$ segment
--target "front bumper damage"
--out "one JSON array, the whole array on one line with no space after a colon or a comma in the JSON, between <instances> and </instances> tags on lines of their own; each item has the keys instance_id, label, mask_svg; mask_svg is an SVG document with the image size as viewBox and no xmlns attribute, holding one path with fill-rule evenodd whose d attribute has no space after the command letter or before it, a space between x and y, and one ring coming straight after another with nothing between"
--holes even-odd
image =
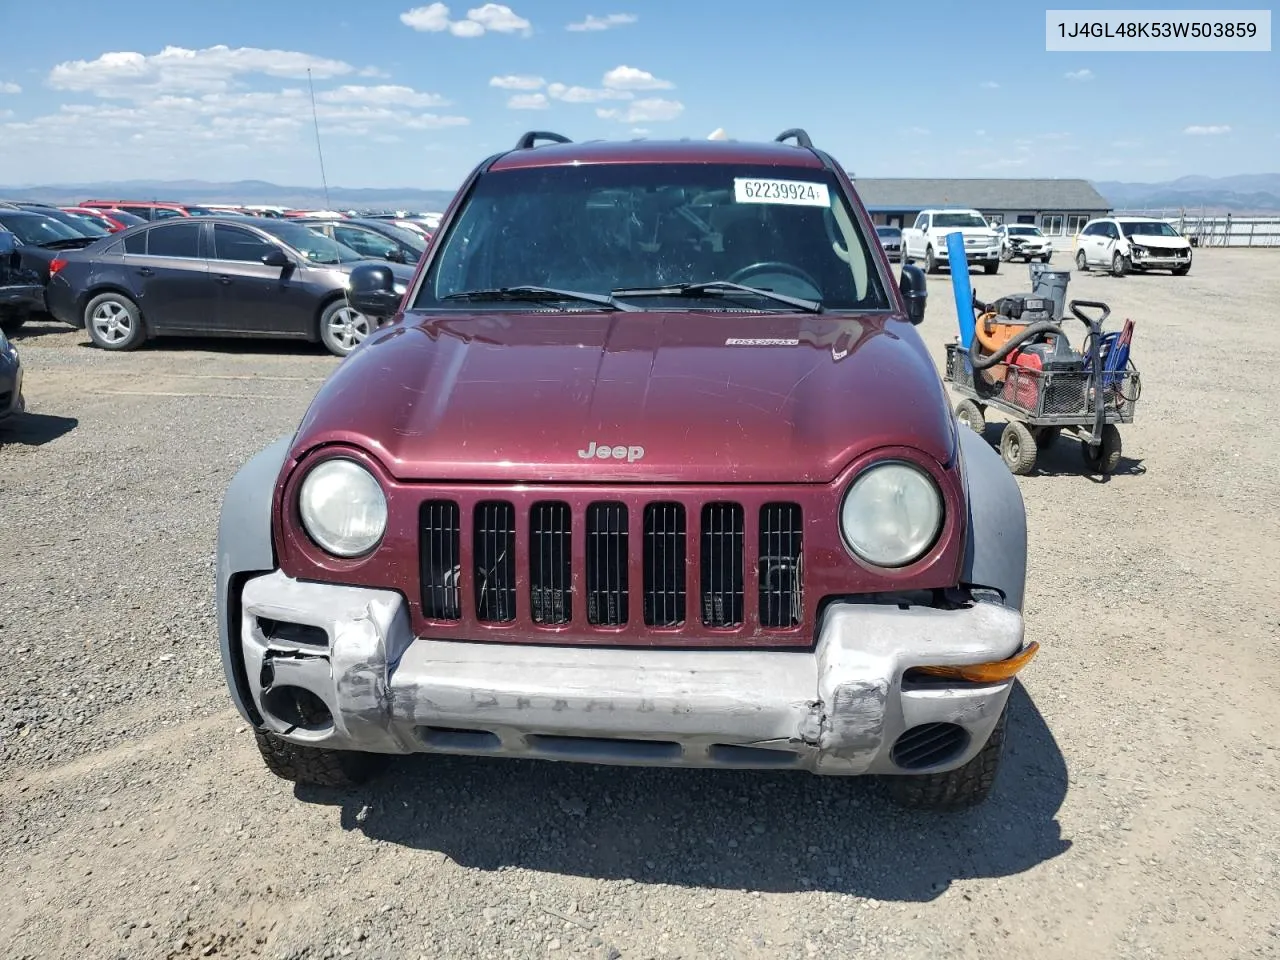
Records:
<instances>
[{"instance_id":1,"label":"front bumper damage","mask_svg":"<svg viewBox=\"0 0 1280 960\"><path fill-rule=\"evenodd\" d=\"M1013 609L985 601L957 609L840 602L827 607L817 642L811 651L629 649L441 641L414 637L404 601L397 592L296 581L277 571L248 580L243 587L238 635L249 692L267 730L297 744L380 753L442 752L653 766L792 768L833 775L936 772L960 766L974 756L989 737L1008 699L1013 680L983 684L943 681L903 685L904 670L919 665L963 665L1008 659L1023 648L1023 617ZM927 736L947 749L912 753L914 766L901 766L901 741ZM286 707L296 699L299 687L313 708L304 715Z\"/></svg>"}]
</instances>

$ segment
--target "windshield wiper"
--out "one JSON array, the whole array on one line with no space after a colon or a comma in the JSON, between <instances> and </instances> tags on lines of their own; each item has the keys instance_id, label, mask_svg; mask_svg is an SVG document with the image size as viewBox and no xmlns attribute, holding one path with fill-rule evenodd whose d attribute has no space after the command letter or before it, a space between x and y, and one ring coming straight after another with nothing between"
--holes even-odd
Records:
<instances>
[{"instance_id":1,"label":"windshield wiper","mask_svg":"<svg viewBox=\"0 0 1280 960\"><path fill-rule=\"evenodd\" d=\"M518 286L464 291L446 295L442 299L446 300L503 301L534 301L576 300L594 304L614 310L627 311L634 311L639 308L617 302L612 295L607 295L527 285Z\"/></svg>"},{"instance_id":2,"label":"windshield wiper","mask_svg":"<svg viewBox=\"0 0 1280 960\"><path fill-rule=\"evenodd\" d=\"M708 296L730 296L736 293L753 295L789 305L806 312L818 313L824 311L820 301L798 298L764 289L722 280L713 280L704 282L671 284L663 286L615 289L611 294L616 297L661 296L701 297Z\"/></svg>"}]
</instances>

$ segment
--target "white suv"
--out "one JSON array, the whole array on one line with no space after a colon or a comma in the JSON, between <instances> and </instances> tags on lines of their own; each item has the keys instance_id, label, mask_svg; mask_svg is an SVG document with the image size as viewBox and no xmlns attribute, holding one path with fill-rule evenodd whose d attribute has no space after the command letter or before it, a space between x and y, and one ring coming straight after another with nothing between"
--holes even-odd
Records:
<instances>
[{"instance_id":1,"label":"white suv","mask_svg":"<svg viewBox=\"0 0 1280 960\"><path fill-rule=\"evenodd\" d=\"M1001 259L1007 261L1021 259L1029 263L1035 258L1046 264L1050 261L1053 251L1052 243L1042 232L1039 227L1028 224L997 225L995 229L1001 241Z\"/></svg>"},{"instance_id":2,"label":"white suv","mask_svg":"<svg viewBox=\"0 0 1280 960\"><path fill-rule=\"evenodd\" d=\"M963 235L966 259L970 264L981 263L988 274L996 274L999 268L1001 244L999 237L977 210L965 209L931 209L922 211L911 228L904 228L902 232L903 258L923 259L927 273L937 273L940 267L948 264L949 256L946 238L948 234L958 232Z\"/></svg>"},{"instance_id":3,"label":"white suv","mask_svg":"<svg viewBox=\"0 0 1280 960\"><path fill-rule=\"evenodd\" d=\"M1096 219L1087 223L1077 238L1075 260L1078 271L1086 271L1093 267L1099 267L1121 276L1132 271L1169 270L1175 275L1186 275L1191 268L1192 254L1190 242L1165 221L1155 218L1121 216Z\"/></svg>"}]
</instances>

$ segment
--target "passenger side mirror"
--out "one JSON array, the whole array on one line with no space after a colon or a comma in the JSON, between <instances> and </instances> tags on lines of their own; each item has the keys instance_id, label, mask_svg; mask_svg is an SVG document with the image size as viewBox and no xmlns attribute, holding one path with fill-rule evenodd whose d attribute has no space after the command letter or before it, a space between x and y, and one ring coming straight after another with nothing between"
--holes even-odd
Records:
<instances>
[{"instance_id":1,"label":"passenger side mirror","mask_svg":"<svg viewBox=\"0 0 1280 960\"><path fill-rule=\"evenodd\" d=\"M386 251L385 257L388 261L403 264L407 263L407 259L403 251L397 248L392 248Z\"/></svg>"},{"instance_id":2,"label":"passenger side mirror","mask_svg":"<svg viewBox=\"0 0 1280 960\"><path fill-rule=\"evenodd\" d=\"M285 251L279 248L274 248L261 258L265 266L284 268L292 265L293 262L285 252Z\"/></svg>"},{"instance_id":3,"label":"passenger side mirror","mask_svg":"<svg viewBox=\"0 0 1280 960\"><path fill-rule=\"evenodd\" d=\"M0 258L10 256L17 250L16 240L13 234L6 230L0 228Z\"/></svg>"},{"instance_id":4,"label":"passenger side mirror","mask_svg":"<svg viewBox=\"0 0 1280 960\"><path fill-rule=\"evenodd\" d=\"M900 285L900 291L906 303L906 310L908 318L912 324L919 325L924 319L927 296L927 283L924 271L917 265L904 263L901 269Z\"/></svg>"},{"instance_id":5,"label":"passenger side mirror","mask_svg":"<svg viewBox=\"0 0 1280 960\"><path fill-rule=\"evenodd\" d=\"M402 296L394 291L395 278L390 267L376 262L355 266L350 273L347 299L353 309L369 318L382 319L395 315Z\"/></svg>"}]
</instances>

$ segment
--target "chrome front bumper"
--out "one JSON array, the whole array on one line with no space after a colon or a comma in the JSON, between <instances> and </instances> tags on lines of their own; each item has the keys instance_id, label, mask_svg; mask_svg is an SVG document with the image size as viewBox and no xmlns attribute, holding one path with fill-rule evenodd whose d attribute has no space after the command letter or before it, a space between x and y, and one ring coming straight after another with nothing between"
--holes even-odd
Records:
<instances>
[{"instance_id":1,"label":"chrome front bumper","mask_svg":"<svg viewBox=\"0 0 1280 960\"><path fill-rule=\"evenodd\" d=\"M382 753L445 752L653 766L792 768L834 775L934 772L958 767L975 755L990 735L1009 697L1012 680L980 686L943 682L903 689L902 674L910 666L971 664L1006 659L1023 648L1023 621L1018 611L984 602L956 610L849 603L828 606L814 650L804 652L628 649L439 641L414 637L403 598L396 592L295 581L276 571L250 580L243 586L239 638L252 699L268 730L299 744ZM941 730L953 747L930 762L905 769L893 761L893 747L905 733L928 723L955 726L914 731L917 739ZM325 709L308 715L305 728L278 705L289 702L290 687L300 687L319 698ZM281 629L280 623L304 625L311 630Z\"/></svg>"}]
</instances>

